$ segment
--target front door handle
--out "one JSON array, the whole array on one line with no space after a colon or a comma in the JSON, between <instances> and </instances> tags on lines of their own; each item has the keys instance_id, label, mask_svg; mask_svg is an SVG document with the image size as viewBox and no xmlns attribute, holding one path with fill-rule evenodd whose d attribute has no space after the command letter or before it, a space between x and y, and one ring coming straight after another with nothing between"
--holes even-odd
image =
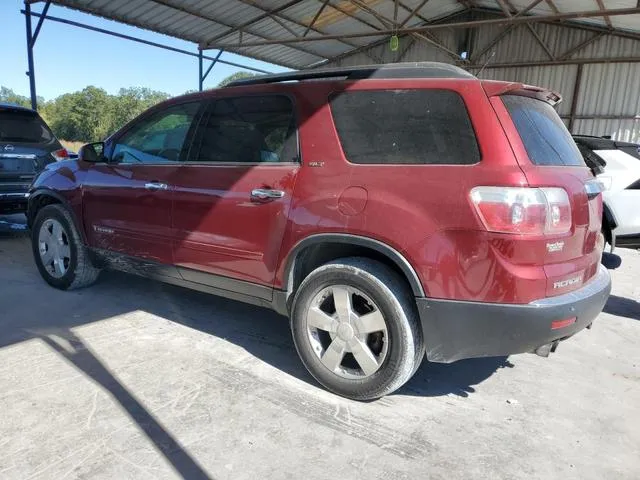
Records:
<instances>
[{"instance_id":1,"label":"front door handle","mask_svg":"<svg viewBox=\"0 0 640 480\"><path fill-rule=\"evenodd\" d=\"M262 203L271 201L282 198L284 197L285 193L284 191L265 188L260 188L258 189L253 189L251 192L251 200Z\"/></svg>"},{"instance_id":2,"label":"front door handle","mask_svg":"<svg viewBox=\"0 0 640 480\"><path fill-rule=\"evenodd\" d=\"M145 189L154 191L163 190L167 190L169 185L154 181L153 182L149 182L145 184Z\"/></svg>"}]
</instances>

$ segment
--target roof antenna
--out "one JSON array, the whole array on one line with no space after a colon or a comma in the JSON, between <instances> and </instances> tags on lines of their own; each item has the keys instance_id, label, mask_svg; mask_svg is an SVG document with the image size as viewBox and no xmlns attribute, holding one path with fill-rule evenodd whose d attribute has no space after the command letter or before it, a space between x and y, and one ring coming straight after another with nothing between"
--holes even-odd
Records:
<instances>
[{"instance_id":1,"label":"roof antenna","mask_svg":"<svg viewBox=\"0 0 640 480\"><path fill-rule=\"evenodd\" d=\"M487 66L495 56L496 54L495 50L494 50L484 64L480 70L477 75L478 78L480 78L480 76Z\"/></svg>"}]
</instances>

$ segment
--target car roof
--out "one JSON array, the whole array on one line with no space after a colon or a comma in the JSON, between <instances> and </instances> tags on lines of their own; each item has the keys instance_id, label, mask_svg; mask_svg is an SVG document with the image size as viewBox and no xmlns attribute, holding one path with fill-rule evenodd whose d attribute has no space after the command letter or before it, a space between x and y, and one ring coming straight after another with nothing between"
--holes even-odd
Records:
<instances>
[{"instance_id":1,"label":"car roof","mask_svg":"<svg viewBox=\"0 0 640 480\"><path fill-rule=\"evenodd\" d=\"M460 67L449 64L437 62L402 62L404 63L363 65L349 67L313 69L257 76L238 80L229 83L226 87L310 80L329 79L352 80L379 79L458 78L477 78L473 75Z\"/></svg>"},{"instance_id":2,"label":"car roof","mask_svg":"<svg viewBox=\"0 0 640 480\"><path fill-rule=\"evenodd\" d=\"M33 109L16 104L12 103L4 102L0 102L0 109L7 110L26 111L36 113Z\"/></svg>"},{"instance_id":3,"label":"car roof","mask_svg":"<svg viewBox=\"0 0 640 480\"><path fill-rule=\"evenodd\" d=\"M232 82L225 86L177 96L166 100L156 105L156 107L164 107L187 101L196 101L211 98L217 92L227 89L240 87L246 91L259 92L268 85L290 85L294 83L300 85L321 80L338 81L356 81L374 79L419 79L424 78L449 80L468 80L479 81L477 77L463 69L454 65L438 62L402 62L404 63L363 65L352 67L331 68L295 71L276 74L262 75ZM498 82L507 85L513 82Z\"/></svg>"}]
</instances>

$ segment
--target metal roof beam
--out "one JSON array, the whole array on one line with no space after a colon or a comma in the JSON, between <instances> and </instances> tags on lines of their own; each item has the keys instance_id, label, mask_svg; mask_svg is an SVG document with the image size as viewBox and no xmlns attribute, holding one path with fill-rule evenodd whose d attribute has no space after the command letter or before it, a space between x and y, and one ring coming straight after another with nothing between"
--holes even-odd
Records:
<instances>
[{"instance_id":1,"label":"metal roof beam","mask_svg":"<svg viewBox=\"0 0 640 480\"><path fill-rule=\"evenodd\" d=\"M274 15L271 15L273 16L270 16L271 20L272 20L288 32L295 36L299 37L300 35L283 22L278 16Z\"/></svg>"},{"instance_id":2,"label":"metal roof beam","mask_svg":"<svg viewBox=\"0 0 640 480\"><path fill-rule=\"evenodd\" d=\"M330 1L329 6L335 10L341 13L347 17L352 19L373 29L377 29L379 27L371 23L367 20L361 18L356 15L351 14L350 12L346 10L342 7Z\"/></svg>"},{"instance_id":3,"label":"metal roof beam","mask_svg":"<svg viewBox=\"0 0 640 480\"><path fill-rule=\"evenodd\" d=\"M304 23L293 18L281 12L271 13L270 17L275 21L278 19L305 28L305 32L301 37L305 37L308 33L308 31L312 31L316 33L324 35L326 32L312 26L316 22L313 21L309 24ZM242 3L253 7L264 12L269 12L266 8L254 0L237 0ZM351 48L360 46L359 45L343 40L337 40ZM329 6L331 5L328 0L324 0ZM295 36L299 36L301 35L294 35Z\"/></svg>"},{"instance_id":4,"label":"metal roof beam","mask_svg":"<svg viewBox=\"0 0 640 480\"><path fill-rule=\"evenodd\" d=\"M516 25L509 25L496 35L492 41L485 47L479 52L473 53L471 61L480 57L496 44L516 27ZM534 8L544 0L534 0L526 7L518 12L513 16L517 17L523 15Z\"/></svg>"},{"instance_id":5,"label":"metal roof beam","mask_svg":"<svg viewBox=\"0 0 640 480\"><path fill-rule=\"evenodd\" d=\"M560 60L569 59L573 55L587 46L596 41L602 37L607 34L604 32L599 32L595 34L595 35L588 39L571 48L560 55L559 58Z\"/></svg>"},{"instance_id":6,"label":"metal roof beam","mask_svg":"<svg viewBox=\"0 0 640 480\"><path fill-rule=\"evenodd\" d=\"M616 29L610 29L606 27L593 24L582 23L574 21L562 21L545 20L540 23L558 26L562 26L595 32L604 32L611 35L629 39L640 40L640 33ZM493 9L485 8L477 8L475 11L498 15L500 13ZM529 6L521 12L514 17L517 17L529 10ZM526 18L536 18L532 16ZM601 15L593 15L595 16L602 16ZM640 5L638 8L640 12Z\"/></svg>"},{"instance_id":7,"label":"metal roof beam","mask_svg":"<svg viewBox=\"0 0 640 480\"><path fill-rule=\"evenodd\" d=\"M262 42L249 42L242 44L224 44L208 45L215 48L234 49L254 46L275 45L279 44L283 45L350 38L363 38L382 35L386 36L416 33L447 28L469 28L487 25L503 25L547 22L585 18L601 17L603 13L599 10L587 10L589 11L569 12L559 14L534 16L522 16L507 18L487 19L466 21L450 23L434 23L422 26L402 29L390 29L371 32L359 32L335 35L329 35L300 38L291 38L275 39ZM608 10L608 15L614 16L640 14L640 7L614 9Z\"/></svg>"},{"instance_id":8,"label":"metal roof beam","mask_svg":"<svg viewBox=\"0 0 640 480\"><path fill-rule=\"evenodd\" d=\"M362 2L358 0L350 0L351 3L355 5L363 11L368 13L379 21L383 28L389 28L393 27L393 22L386 20L383 16L367 5Z\"/></svg>"},{"instance_id":9,"label":"metal roof beam","mask_svg":"<svg viewBox=\"0 0 640 480\"><path fill-rule=\"evenodd\" d=\"M518 62L512 62L492 63L485 66L483 65L472 65L464 66L465 69L471 69L478 70L484 68L488 69L501 68L529 67L544 66L578 65L583 64L626 63L640 63L640 56L635 56L631 57L611 57L595 58L573 59L563 59L544 61Z\"/></svg>"},{"instance_id":10,"label":"metal roof beam","mask_svg":"<svg viewBox=\"0 0 640 480\"><path fill-rule=\"evenodd\" d=\"M49 15L45 16L39 13L31 12L29 16L38 17L44 17L50 21L61 23L96 32L148 45L198 58L199 54L171 46L139 38L84 24L70 20ZM261 69L224 60L218 58L217 63L220 63L266 74L271 73ZM216 58L202 55L204 59L213 60ZM21 10L22 14L27 15L27 10Z\"/></svg>"},{"instance_id":11,"label":"metal roof beam","mask_svg":"<svg viewBox=\"0 0 640 480\"><path fill-rule=\"evenodd\" d=\"M461 60L460 56L455 52L446 47L439 39L429 32L422 33L413 33L409 35L426 42L434 46L443 51L458 61ZM352 3L362 8L366 11L371 10L371 14L377 18L386 28L394 28L397 24L396 22L381 14L371 9L359 0L351 0Z\"/></svg>"},{"instance_id":12,"label":"metal roof beam","mask_svg":"<svg viewBox=\"0 0 640 480\"><path fill-rule=\"evenodd\" d=\"M303 32L303 37L305 37L313 27L316 22L324 10L327 6L329 2L329 0L324 0L316 13L312 19L312 20L307 26L304 33Z\"/></svg>"},{"instance_id":13,"label":"metal roof beam","mask_svg":"<svg viewBox=\"0 0 640 480\"><path fill-rule=\"evenodd\" d=\"M420 14L420 12L425 5L429 0L424 0L414 8L412 10L401 1L399 1L399 6L403 8L405 11L409 12L409 16L401 23L400 27L402 27L415 16L417 18L426 23L428 23L431 21Z\"/></svg>"},{"instance_id":14,"label":"metal roof beam","mask_svg":"<svg viewBox=\"0 0 640 480\"><path fill-rule=\"evenodd\" d=\"M243 30L237 27L233 27L210 15L204 15L198 10L192 8L188 8L184 6L177 5L167 0L148 0L159 5L202 19L213 22L231 29L237 29L243 31L248 34L267 40L272 40L268 37L248 30ZM328 58L311 50L309 50L299 46L289 46L292 48L301 52L321 58ZM296 0L297 3L303 0Z\"/></svg>"},{"instance_id":15,"label":"metal roof beam","mask_svg":"<svg viewBox=\"0 0 640 480\"><path fill-rule=\"evenodd\" d=\"M549 47L540 36L533 26L527 23L526 26L537 42L540 45L551 60L555 60L555 56ZM507 17L511 18L511 10L518 14L517 10L509 0L497 0Z\"/></svg>"},{"instance_id":16,"label":"metal roof beam","mask_svg":"<svg viewBox=\"0 0 640 480\"><path fill-rule=\"evenodd\" d=\"M546 2L551 10L555 13L553 14L559 14L560 12L553 0L546 0Z\"/></svg>"},{"instance_id":17,"label":"metal roof beam","mask_svg":"<svg viewBox=\"0 0 640 480\"><path fill-rule=\"evenodd\" d=\"M419 13L419 12L425 5L429 0L424 0L419 4L412 10L411 10L409 14L399 26L399 28L401 28L405 26L412 18L416 17L420 18Z\"/></svg>"},{"instance_id":18,"label":"metal roof beam","mask_svg":"<svg viewBox=\"0 0 640 480\"><path fill-rule=\"evenodd\" d=\"M397 56L396 61L397 62L401 62L402 60L408 52L411 47L416 41L415 37L411 37L405 46L402 52Z\"/></svg>"},{"instance_id":19,"label":"metal roof beam","mask_svg":"<svg viewBox=\"0 0 640 480\"><path fill-rule=\"evenodd\" d=\"M321 65L325 64L332 61L338 61L342 59L350 56L354 54L360 53L383 44L388 43L388 39L384 39L375 41L369 44L360 46L354 49L336 56L320 64ZM469 11L467 10L460 11L454 12L438 20L442 22L459 17L465 14ZM414 43L416 41L415 37L411 37L411 43ZM401 54L403 57L406 51Z\"/></svg>"},{"instance_id":20,"label":"metal roof beam","mask_svg":"<svg viewBox=\"0 0 640 480\"><path fill-rule=\"evenodd\" d=\"M609 28L613 28L613 26L610 18L608 15L604 15L603 17L605 21L605 22ZM605 13L606 9L604 5L603 0L596 0L596 2L600 10L604 11Z\"/></svg>"},{"instance_id":21,"label":"metal roof beam","mask_svg":"<svg viewBox=\"0 0 640 480\"><path fill-rule=\"evenodd\" d=\"M465 61L460 57L460 55L446 47L436 38L430 37L428 32L423 33L414 33L410 35L413 36L428 43L445 52L455 60L461 62Z\"/></svg>"},{"instance_id":22,"label":"metal roof beam","mask_svg":"<svg viewBox=\"0 0 640 480\"><path fill-rule=\"evenodd\" d=\"M290 1L278 7L271 10L266 10L261 14L237 26L230 27L228 31L224 32L209 39L204 43L210 44L218 40L243 29L265 18L269 17L295 5L300 3L306 0L290 0Z\"/></svg>"},{"instance_id":23,"label":"metal roof beam","mask_svg":"<svg viewBox=\"0 0 640 480\"><path fill-rule=\"evenodd\" d=\"M42 15L39 20L37 24L36 28L32 36L30 44L31 48L33 48L37 40L40 31L42 27L43 23L45 19L51 3L51 0L47 0L45 5L42 11Z\"/></svg>"}]
</instances>

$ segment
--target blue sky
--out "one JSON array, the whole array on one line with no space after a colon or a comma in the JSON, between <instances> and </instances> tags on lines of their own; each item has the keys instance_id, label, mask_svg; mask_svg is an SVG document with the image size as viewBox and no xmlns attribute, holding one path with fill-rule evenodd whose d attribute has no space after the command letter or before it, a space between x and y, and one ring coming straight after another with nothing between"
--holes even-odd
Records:
<instances>
[{"instance_id":1,"label":"blue sky","mask_svg":"<svg viewBox=\"0 0 640 480\"><path fill-rule=\"evenodd\" d=\"M142 86L176 95L198 88L198 62L197 58L54 22L45 21L40 32L34 51L37 90L37 94L49 100L65 93L80 90L89 84L103 88L109 93L116 93L121 87ZM26 75L27 65L26 37L24 16L19 12L24 5L22 0L0 0L0 47L2 51L2 64L0 68L0 85L13 89L16 93L29 96L29 83ZM49 10L49 15L60 17L188 50L197 53L197 45L159 34L127 26L65 8L52 5ZM229 53L223 53L221 58L276 73L286 69ZM221 64L217 64L206 79L205 88L214 87L223 78L241 69ZM42 10L43 3L35 3L31 11L38 12ZM204 53L215 57L216 49Z\"/></svg>"}]
</instances>

